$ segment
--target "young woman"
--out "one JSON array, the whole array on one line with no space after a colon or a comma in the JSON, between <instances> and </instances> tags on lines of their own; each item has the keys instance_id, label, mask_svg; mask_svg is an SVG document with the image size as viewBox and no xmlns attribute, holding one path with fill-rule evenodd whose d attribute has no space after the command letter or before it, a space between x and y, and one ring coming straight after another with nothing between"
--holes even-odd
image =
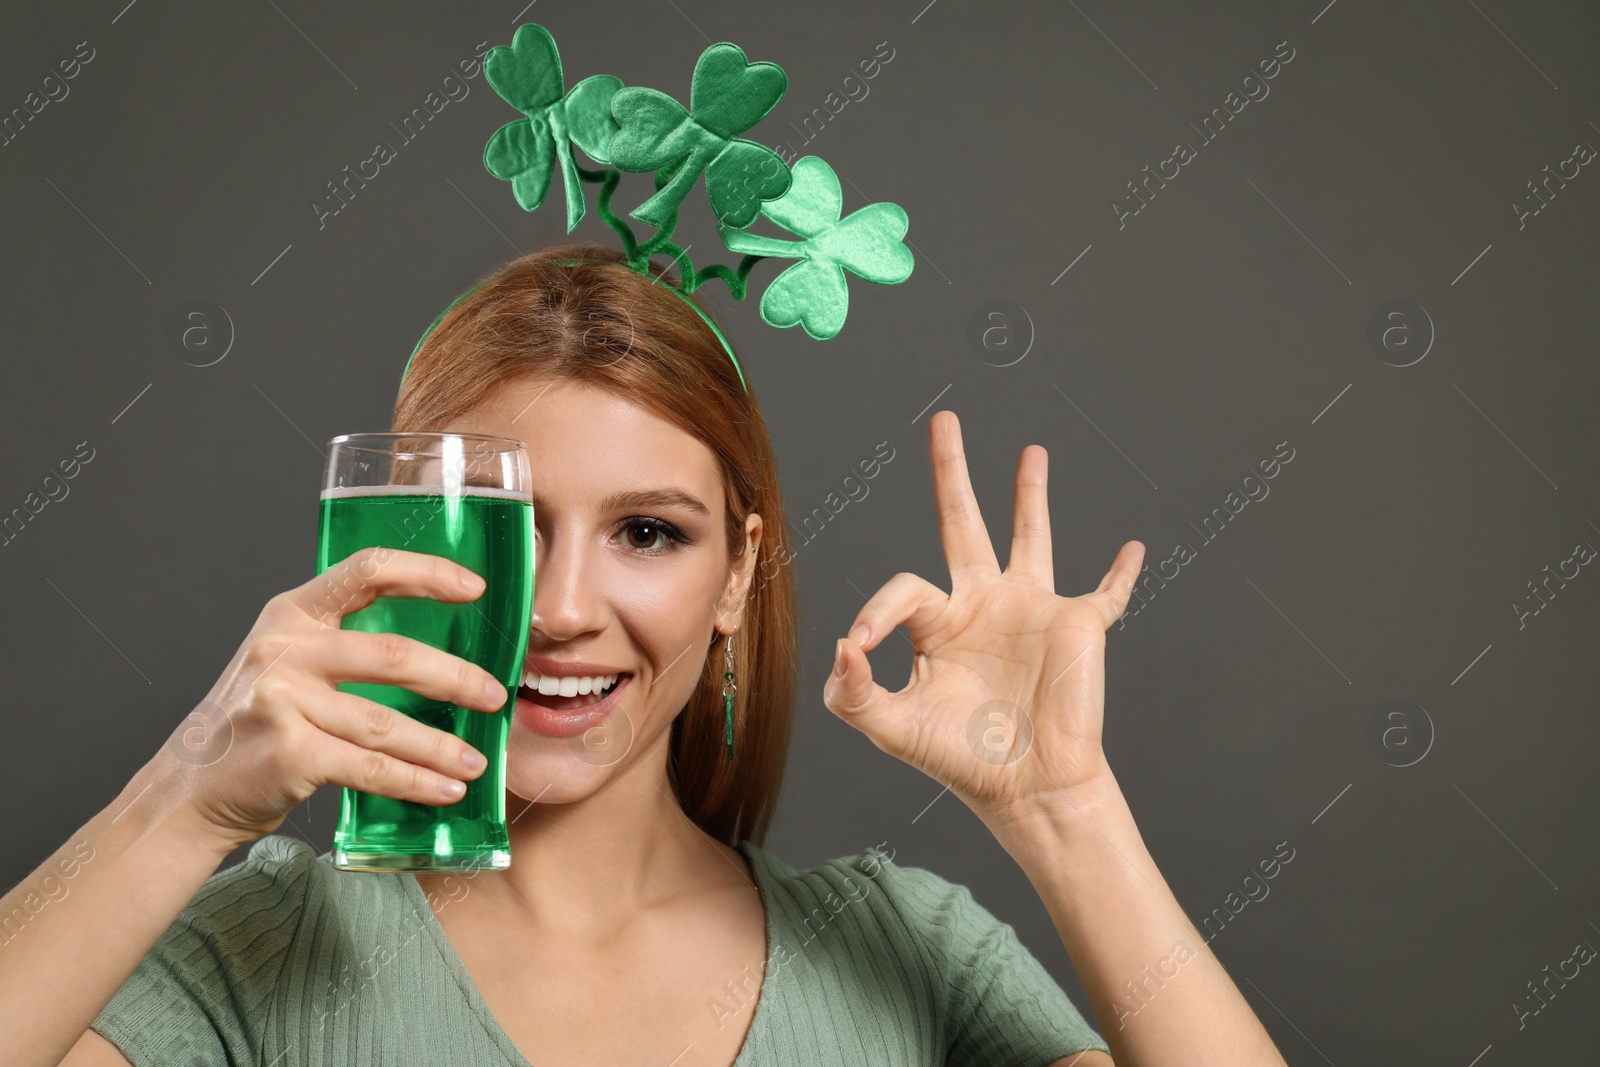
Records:
<instances>
[{"instance_id":1,"label":"young woman","mask_svg":"<svg viewBox=\"0 0 1600 1067\"><path fill-rule=\"evenodd\" d=\"M1043 447L1025 448L1017 469L1013 544L1002 572L969 485L956 416L941 410L928 423L936 502L952 590L903 572L882 585L841 640L822 701L885 750L945 784L980 816L1037 889L1090 996L1098 1034L1012 933L959 886L872 848L799 872L761 847L784 769L796 677L794 587L776 468L760 412L713 333L684 299L600 247L555 248L512 262L446 315L418 353L395 408L395 428L487 433L525 441L536 473L537 583L525 682L518 692L506 766L514 865L498 873L342 873L300 837L278 833L289 811L325 782L432 804L453 803L452 785L481 774L483 758L458 739L335 688L343 680L389 683L490 713L508 696L485 671L418 641L339 629L338 618L385 594L475 600L483 581L438 556L358 553L318 578L272 598L206 699L228 717L227 753L202 765L165 745L108 806L0 903L7 937L0 951L0 1021L9 1063L95 1065L512 1063L519 1065L969 1064L996 1067L1283 1064L1268 1035L1179 906L1146 850L1101 748L1105 632L1124 611L1144 550L1128 541L1095 591L1072 598L1055 594ZM873 682L868 655L900 625L917 650L911 682L896 694ZM564 710L602 700L610 707L599 744L563 734ZM735 760L724 758L723 674L730 640L737 686ZM590 692L565 698L539 691L576 675ZM217 871L234 848L253 842L245 862Z\"/></svg>"}]
</instances>

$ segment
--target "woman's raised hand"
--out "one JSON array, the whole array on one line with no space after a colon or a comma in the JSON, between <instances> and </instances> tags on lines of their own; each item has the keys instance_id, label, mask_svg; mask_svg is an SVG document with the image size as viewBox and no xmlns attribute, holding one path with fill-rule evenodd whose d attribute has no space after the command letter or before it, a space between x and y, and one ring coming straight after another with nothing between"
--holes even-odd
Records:
<instances>
[{"instance_id":1,"label":"woman's raised hand","mask_svg":"<svg viewBox=\"0 0 1600 1067\"><path fill-rule=\"evenodd\" d=\"M487 765L483 755L467 742L381 704L336 689L338 682L353 681L401 686L429 698L491 713L503 709L509 693L490 673L463 659L403 635L341 630L341 619L383 596L425 597L452 602L474 601L485 590L483 579L463 566L439 556L394 549L361 549L307 583L271 598L218 681L151 762L163 761L163 771L184 778L179 793L203 830L236 847L274 831L293 808L327 782L400 799L438 805L455 804Z\"/></svg>"},{"instance_id":2,"label":"woman's raised hand","mask_svg":"<svg viewBox=\"0 0 1600 1067\"><path fill-rule=\"evenodd\" d=\"M823 688L826 707L867 735L879 747L948 786L981 816L1010 814L1110 776L1102 748L1105 632L1124 612L1145 553L1140 541L1125 542L1096 590L1073 598L1055 594L1046 480L1047 454L1040 445L1024 448L1017 467L1013 540L1006 570L1001 570L971 486L955 413L941 410L928 423L935 498L952 587L949 594L916 575L902 571L883 585L859 612L849 637L839 640L835 673ZM894 694L873 681L867 654L901 625L907 628L915 653L909 684Z\"/></svg>"}]
</instances>

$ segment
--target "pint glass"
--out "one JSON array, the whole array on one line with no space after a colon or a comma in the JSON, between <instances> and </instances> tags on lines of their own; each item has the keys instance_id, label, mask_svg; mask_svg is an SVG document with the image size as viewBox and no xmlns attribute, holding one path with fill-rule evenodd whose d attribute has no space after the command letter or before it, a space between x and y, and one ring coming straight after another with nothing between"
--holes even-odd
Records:
<instances>
[{"instance_id":1,"label":"pint glass","mask_svg":"<svg viewBox=\"0 0 1600 1067\"><path fill-rule=\"evenodd\" d=\"M343 788L332 853L335 868L356 871L476 870L506 868L511 862L505 811L506 741L526 651L534 591L534 522L528 454L520 441L484 435L439 433L370 433L338 436L331 441L321 500L317 570L320 574L363 547L399 549L443 556L469 568L486 580L486 591L476 600L456 604L418 597L380 597L365 608L342 616L342 629L403 634L480 665L508 688L507 704L495 714L436 701L401 687L356 681L339 682L339 690L368 698L467 741L486 755L489 764L457 803L438 806Z\"/></svg>"}]
</instances>

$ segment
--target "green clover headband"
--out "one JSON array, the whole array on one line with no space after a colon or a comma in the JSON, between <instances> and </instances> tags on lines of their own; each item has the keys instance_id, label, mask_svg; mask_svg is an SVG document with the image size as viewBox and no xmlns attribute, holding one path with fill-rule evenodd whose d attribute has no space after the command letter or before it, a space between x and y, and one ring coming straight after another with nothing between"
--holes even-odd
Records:
<instances>
[{"instance_id":1,"label":"green clover headband","mask_svg":"<svg viewBox=\"0 0 1600 1067\"><path fill-rule=\"evenodd\" d=\"M877 284L898 284L911 275L914 256L902 241L909 224L904 210L891 202L872 203L844 217L839 177L820 156L802 157L790 169L772 149L738 136L775 108L788 86L784 70L770 62L749 63L740 47L727 42L710 45L695 64L688 110L666 94L607 75L592 75L566 90L558 49L546 28L532 23L519 26L510 45L491 48L483 63L484 77L500 96L525 115L496 131L485 148L484 165L493 176L510 181L518 203L529 212L543 205L556 169L561 170L570 233L586 215L583 183L600 184L597 209L602 220L620 235L627 266L649 276L649 256L664 252L676 262L683 280L681 288L662 283L688 303L717 335L744 384L744 376L725 336L688 295L711 277L723 279L735 300L744 298L751 269L764 258L798 259L769 283L759 304L762 319L778 329L800 325L814 340L829 340L841 330L849 307L845 270ZM736 270L718 262L696 270L685 249L672 241L680 204L702 174L722 241L730 251L744 254ZM622 172L655 172L656 193L628 215L658 231L644 242L609 206ZM745 232L762 214L802 239L791 241ZM478 286L455 299L424 332L405 368L440 321ZM571 145L607 167L590 171L575 162Z\"/></svg>"}]
</instances>

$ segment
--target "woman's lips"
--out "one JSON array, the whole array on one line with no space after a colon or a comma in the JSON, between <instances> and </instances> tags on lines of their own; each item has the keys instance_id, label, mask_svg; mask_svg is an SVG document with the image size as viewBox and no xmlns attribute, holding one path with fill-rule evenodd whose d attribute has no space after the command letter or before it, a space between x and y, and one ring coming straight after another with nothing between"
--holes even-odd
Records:
<instances>
[{"instance_id":1,"label":"woman's lips","mask_svg":"<svg viewBox=\"0 0 1600 1067\"><path fill-rule=\"evenodd\" d=\"M580 735L603 722L616 707L619 696L631 681L632 674L622 674L614 685L599 701L572 708L553 707L540 701L548 700L564 703L572 703L583 698L547 697L524 686L518 688L513 715L517 721L540 735L555 737L572 737Z\"/></svg>"}]
</instances>

